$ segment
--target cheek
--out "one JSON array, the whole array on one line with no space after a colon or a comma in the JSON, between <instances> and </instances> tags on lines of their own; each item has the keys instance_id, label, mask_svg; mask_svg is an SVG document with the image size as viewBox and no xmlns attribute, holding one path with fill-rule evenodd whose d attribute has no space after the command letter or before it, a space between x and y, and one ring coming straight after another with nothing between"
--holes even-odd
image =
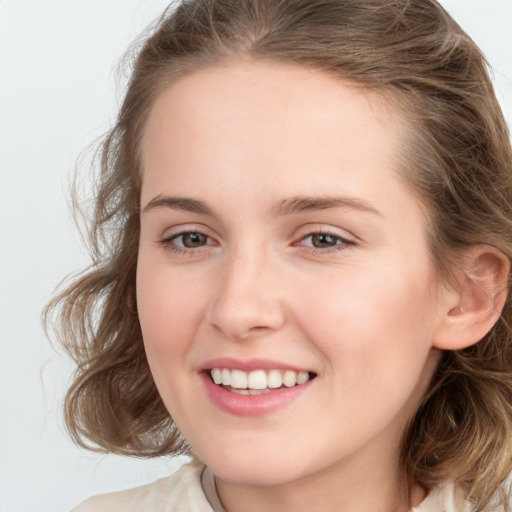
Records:
<instances>
[{"instance_id":1,"label":"cheek","mask_svg":"<svg viewBox=\"0 0 512 512\"><path fill-rule=\"evenodd\" d=\"M151 366L154 371L163 364L170 365L186 352L188 341L192 339L198 320L202 317L198 299L198 292L201 287L196 279L191 278L184 282L180 282L175 279L170 268L147 261L140 256L137 274L137 300L139 317L147 355Z\"/></svg>"},{"instance_id":2,"label":"cheek","mask_svg":"<svg viewBox=\"0 0 512 512\"><path fill-rule=\"evenodd\" d=\"M168 410L172 412L175 422L179 419L181 412L187 409L188 395L181 391L189 386L187 380L194 371L189 361L192 342L202 317L197 294L200 280L191 279L181 282L176 279L176 272L163 265L140 258L137 274L137 297L139 316L147 358L155 383Z\"/></svg>"},{"instance_id":3,"label":"cheek","mask_svg":"<svg viewBox=\"0 0 512 512\"><path fill-rule=\"evenodd\" d=\"M321 288L309 287L296 295L305 298L300 306L302 314L296 315L303 318L302 328L324 354L326 359L340 377L358 386L361 379L378 384L379 380L396 382L399 373L413 381L420 375L431 350L436 318L436 305L433 298L431 273L427 265L407 271L396 263L380 267L353 269L342 275L333 274L328 281L330 286Z\"/></svg>"}]
</instances>

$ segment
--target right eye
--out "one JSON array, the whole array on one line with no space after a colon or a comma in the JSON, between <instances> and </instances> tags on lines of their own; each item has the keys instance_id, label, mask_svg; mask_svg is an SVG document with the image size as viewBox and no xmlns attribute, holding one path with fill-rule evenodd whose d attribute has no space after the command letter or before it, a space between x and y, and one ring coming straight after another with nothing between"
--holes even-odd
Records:
<instances>
[{"instance_id":1,"label":"right eye","mask_svg":"<svg viewBox=\"0 0 512 512\"><path fill-rule=\"evenodd\" d=\"M187 232L175 236L171 238L172 242L178 246L182 246L186 248L195 248L200 247L207 244L208 237L202 233L198 232Z\"/></svg>"},{"instance_id":2,"label":"right eye","mask_svg":"<svg viewBox=\"0 0 512 512\"><path fill-rule=\"evenodd\" d=\"M195 252L194 249L199 249L205 246L214 244L214 241L210 237L203 233L198 231L184 231L165 238L160 242L166 249L174 252L181 253Z\"/></svg>"}]
</instances>

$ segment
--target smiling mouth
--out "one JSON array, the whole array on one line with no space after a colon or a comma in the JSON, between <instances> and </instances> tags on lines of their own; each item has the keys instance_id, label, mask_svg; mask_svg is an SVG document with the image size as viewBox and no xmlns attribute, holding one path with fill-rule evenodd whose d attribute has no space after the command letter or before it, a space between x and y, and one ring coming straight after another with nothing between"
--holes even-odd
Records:
<instances>
[{"instance_id":1,"label":"smiling mouth","mask_svg":"<svg viewBox=\"0 0 512 512\"><path fill-rule=\"evenodd\" d=\"M209 372L211 379L215 384L232 393L246 395L259 395L271 392L278 389L290 388L302 385L316 377L315 373L304 371L284 370L272 369L268 371L259 369L248 372L236 369L218 368L212 368Z\"/></svg>"}]
</instances>

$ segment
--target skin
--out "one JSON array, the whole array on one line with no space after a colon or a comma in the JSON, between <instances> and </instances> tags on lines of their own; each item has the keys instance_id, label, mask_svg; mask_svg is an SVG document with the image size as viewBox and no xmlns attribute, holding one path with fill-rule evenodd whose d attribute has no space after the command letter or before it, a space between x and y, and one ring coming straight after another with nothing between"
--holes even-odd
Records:
<instances>
[{"instance_id":1,"label":"skin","mask_svg":"<svg viewBox=\"0 0 512 512\"><path fill-rule=\"evenodd\" d=\"M184 437L215 474L219 496L229 512L261 510L275 511L332 510L348 512L406 510L399 473L399 445L404 425L413 413L440 358L436 343L442 322L451 307L429 256L425 233L425 213L420 202L401 180L397 170L405 123L380 97L315 71L269 62L246 62L200 70L171 85L159 95L149 115L142 143L143 174L141 228L137 279L138 309L149 363L161 396ZM218 409L204 390L204 362L221 356L243 361L260 358L307 369L317 375L298 399L269 414L255 417L237 416ZM204 211L189 211L162 197L187 198L202 202ZM296 197L313 199L306 210L288 207ZM420 502L426 492L416 486L412 492L413 505ZM321 205L317 199L345 198L345 204ZM182 233L202 233L189 248L183 246L192 239Z\"/></svg>"}]
</instances>

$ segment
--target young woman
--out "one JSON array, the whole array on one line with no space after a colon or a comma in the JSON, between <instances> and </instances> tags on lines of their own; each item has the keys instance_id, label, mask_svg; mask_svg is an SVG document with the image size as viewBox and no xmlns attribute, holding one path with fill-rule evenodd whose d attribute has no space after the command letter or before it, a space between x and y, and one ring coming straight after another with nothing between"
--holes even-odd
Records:
<instances>
[{"instance_id":1,"label":"young woman","mask_svg":"<svg viewBox=\"0 0 512 512\"><path fill-rule=\"evenodd\" d=\"M138 457L191 452L195 461L172 476L145 487L93 498L76 511L344 511L508 511L510 490L512 398L511 363L512 156L509 135L478 48L434 0L187 0L169 9L141 48L117 123L104 142L91 237L94 264L52 303L60 312L62 340L79 365L66 402L66 418L73 438L83 445Z\"/></svg>"}]
</instances>

